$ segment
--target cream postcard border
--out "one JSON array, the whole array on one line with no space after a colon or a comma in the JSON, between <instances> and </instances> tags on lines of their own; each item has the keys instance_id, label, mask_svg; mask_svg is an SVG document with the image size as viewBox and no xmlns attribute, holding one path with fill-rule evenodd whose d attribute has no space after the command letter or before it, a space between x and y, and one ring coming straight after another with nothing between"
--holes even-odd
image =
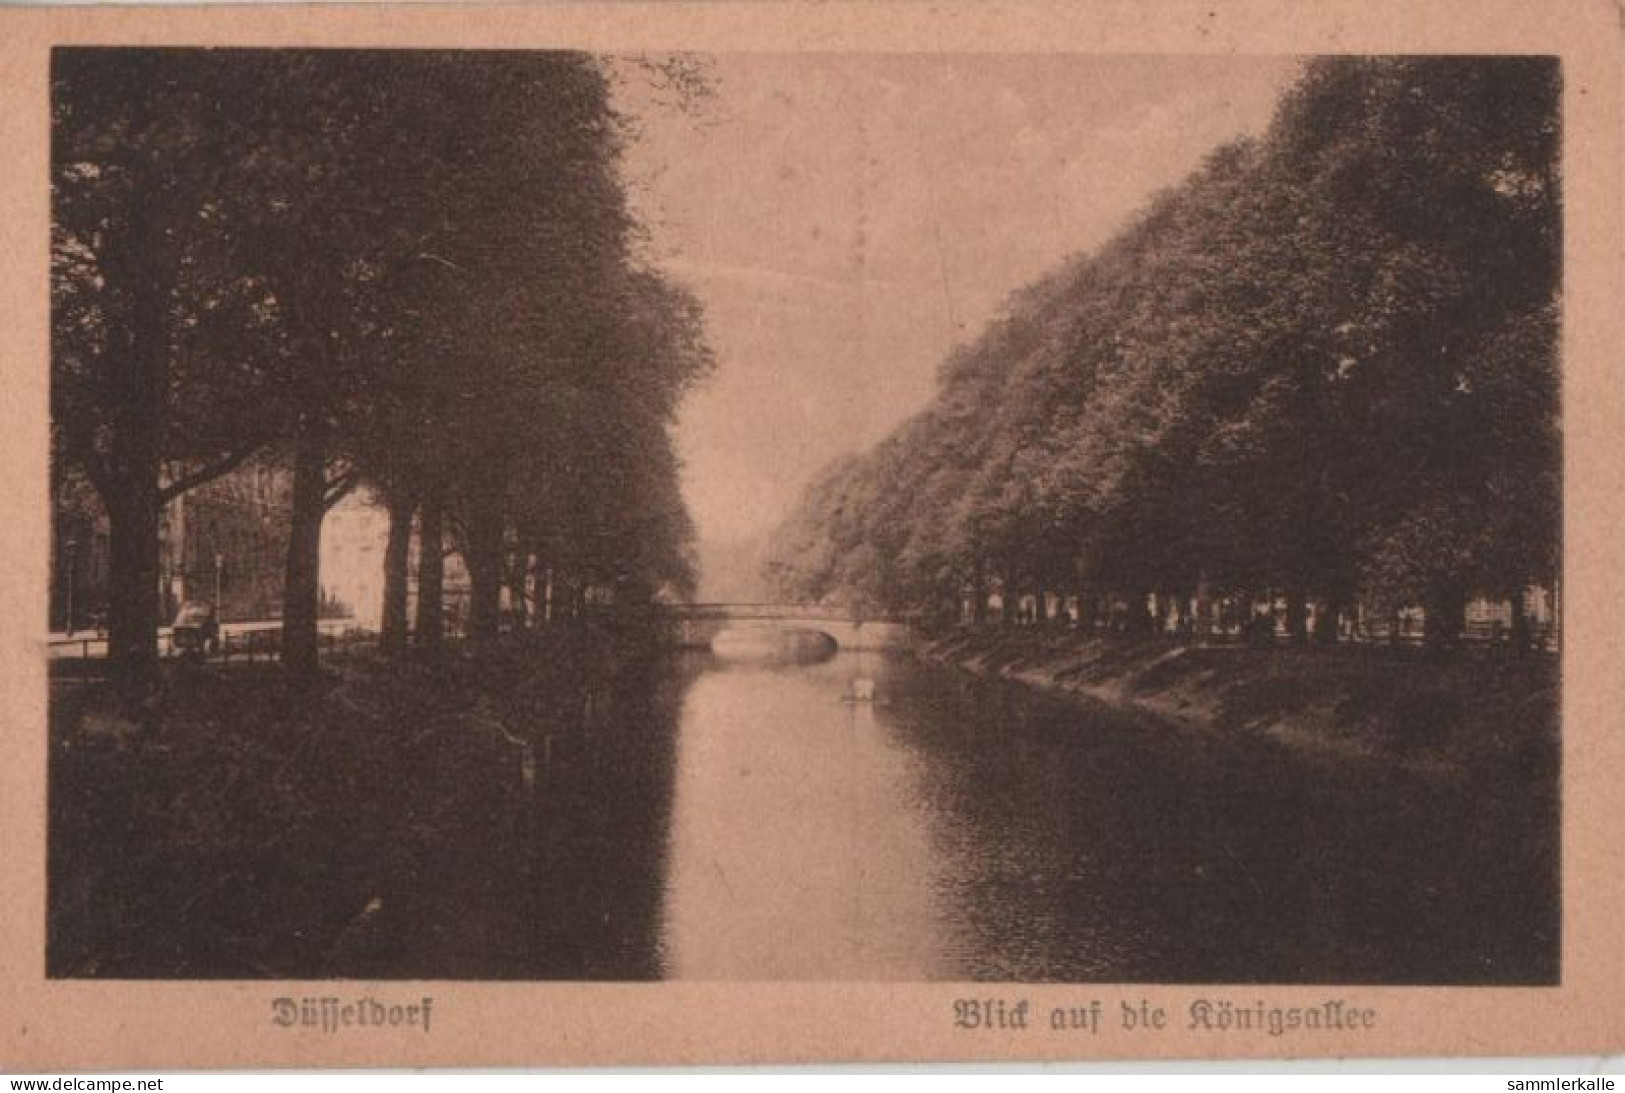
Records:
<instances>
[{"instance_id":1,"label":"cream postcard border","mask_svg":"<svg viewBox=\"0 0 1625 1093\"><path fill-rule=\"evenodd\" d=\"M950 3L785 3L366 4L313 6L0 8L0 144L7 158L0 170L0 445L7 482L0 531L0 663L7 685L0 744L0 1070L838 1062L1604 1053L1625 1047L1625 707L1625 519L1625 371L1622 367L1621 65L1625 15L1609 0L1389 0ZM48 65L51 46L68 44L577 48L598 51L891 51L1290 55L1326 53L1513 53L1561 55L1565 80L1564 428L1566 447L1562 986L1548 988L1456 988L688 982L641 984L50 981L44 977L46 696L44 648L48 545ZM951 1005L959 997L1027 999L1040 1015L1054 1006L1151 1002L1170 1011L1170 1028L1153 1034L1108 1027L1099 1034L956 1030ZM1340 998L1377 1012L1373 1030L1282 1035L1190 1032L1179 1017L1195 997L1289 1006ZM325 1033L272 1024L273 998L306 995L435 1001L433 1029Z\"/></svg>"}]
</instances>

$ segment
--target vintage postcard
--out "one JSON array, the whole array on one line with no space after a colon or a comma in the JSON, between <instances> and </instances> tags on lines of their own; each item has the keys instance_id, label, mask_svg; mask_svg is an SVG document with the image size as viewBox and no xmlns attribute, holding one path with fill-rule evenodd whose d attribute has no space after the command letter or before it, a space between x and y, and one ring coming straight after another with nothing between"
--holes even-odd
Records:
<instances>
[{"instance_id":1,"label":"vintage postcard","mask_svg":"<svg viewBox=\"0 0 1625 1093\"><path fill-rule=\"evenodd\" d=\"M1625 1048L1625 735L1622 723L1621 21L1610 3L1337 3L383 5L4 10L0 252L7 494L0 1068L644 1065L1603 1053Z\"/></svg>"}]
</instances>

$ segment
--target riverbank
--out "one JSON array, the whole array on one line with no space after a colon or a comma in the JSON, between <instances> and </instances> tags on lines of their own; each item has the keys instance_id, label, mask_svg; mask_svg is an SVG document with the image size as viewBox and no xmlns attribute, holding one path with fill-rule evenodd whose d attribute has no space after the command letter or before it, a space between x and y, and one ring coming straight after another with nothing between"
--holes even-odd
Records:
<instances>
[{"instance_id":1,"label":"riverbank","mask_svg":"<svg viewBox=\"0 0 1625 1093\"><path fill-rule=\"evenodd\" d=\"M154 978L390 976L409 954L417 971L499 975L504 969L469 966L470 938L513 928L493 920L506 901L466 899L468 888L496 876L513 885L525 884L533 863L516 859L512 849L547 819L549 765L562 760L617 686L659 668L654 644L647 636L581 631L479 652L456 644L434 658L345 655L325 664L321 681L312 688L290 688L275 663L173 665L137 724L120 718L108 685L93 681L53 681L51 705L48 973L53 976ZM423 936L426 922L450 923L438 936Z\"/></svg>"},{"instance_id":2,"label":"riverbank","mask_svg":"<svg viewBox=\"0 0 1625 1093\"><path fill-rule=\"evenodd\" d=\"M1029 627L960 628L930 635L917 646L918 654L982 675L1013 679L1051 693L1138 710L1184 730L1260 735L1310 755L1394 763L1445 774L1460 774L1488 765L1520 766L1530 774L1555 774L1558 755L1559 677L1557 659L1542 655L1519 657L1474 651L1434 656L1420 649L1375 647L1304 648L1196 647L1154 638L1135 639Z\"/></svg>"}]
</instances>

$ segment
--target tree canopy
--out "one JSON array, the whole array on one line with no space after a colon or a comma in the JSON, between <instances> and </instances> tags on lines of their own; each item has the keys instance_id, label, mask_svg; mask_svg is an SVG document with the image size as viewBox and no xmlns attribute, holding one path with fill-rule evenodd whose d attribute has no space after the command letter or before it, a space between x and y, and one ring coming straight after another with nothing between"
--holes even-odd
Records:
<instances>
[{"instance_id":1,"label":"tree canopy","mask_svg":"<svg viewBox=\"0 0 1625 1093\"><path fill-rule=\"evenodd\" d=\"M1078 256L1012 296L998 319L943 364L936 400L873 451L828 468L778 535L774 569L786 596L879 599L893 610L952 612L966 589L1188 593L1200 584L1319 597L1336 607L1360 597L1456 612L1470 590L1502 594L1554 578L1559 556L1560 462L1558 332L1560 289L1559 67L1551 58L1346 58L1312 60L1284 98L1266 135L1223 147L1096 253Z\"/></svg>"},{"instance_id":2,"label":"tree canopy","mask_svg":"<svg viewBox=\"0 0 1625 1093\"><path fill-rule=\"evenodd\" d=\"M292 476L293 518L284 603L284 654L304 673L314 668L320 534L323 511L357 482L369 482L388 503L397 538L422 516L427 567L439 568L443 528L474 580L475 628L492 634L503 575L541 562L573 589L609 582L627 593L690 585L688 526L669 429L683 391L711 366L697 301L641 261L619 164L630 124L615 113L603 61L568 52L135 49L59 49L53 65L53 434L55 466L95 485L112 522L112 656L139 677L152 662L157 620L157 510L173 496L254 456L284 462ZM390 552L391 618L403 625L405 553ZM439 603L419 616L439 626Z\"/></svg>"}]
</instances>

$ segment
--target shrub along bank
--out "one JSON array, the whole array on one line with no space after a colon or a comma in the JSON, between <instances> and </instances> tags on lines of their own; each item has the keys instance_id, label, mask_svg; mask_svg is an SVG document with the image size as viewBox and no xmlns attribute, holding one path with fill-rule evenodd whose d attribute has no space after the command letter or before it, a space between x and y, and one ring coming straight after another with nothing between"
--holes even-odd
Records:
<instances>
[{"instance_id":1,"label":"shrub along bank","mask_svg":"<svg viewBox=\"0 0 1625 1093\"><path fill-rule=\"evenodd\" d=\"M657 652L648 635L583 629L542 642L449 647L434 657L357 655L334 659L314 685L290 685L284 669L274 664L178 665L134 721L123 717L111 684L65 681L51 703L48 971L52 976L157 978L496 975L504 968L469 963L494 947L468 941L477 936L518 934L521 897L539 865L521 852L540 845L533 831L552 824L547 764L582 736L586 722L606 716L604 696L646 690ZM637 768L639 758L616 755L621 767ZM430 937L422 924L449 924Z\"/></svg>"},{"instance_id":2,"label":"shrub along bank","mask_svg":"<svg viewBox=\"0 0 1625 1093\"><path fill-rule=\"evenodd\" d=\"M1397 762L1446 774L1464 774L1485 766L1517 765L1531 774L1556 773L1560 688L1557 660L1549 655L1517 655L1485 650L1435 654L1422 649L1202 646L1150 638L1085 635L1067 629L963 627L935 633L919 646L920 655L951 663L978 674L1003 676L1083 700L1137 708L1187 730L1264 735L1301 751L1327 756Z\"/></svg>"}]
</instances>

